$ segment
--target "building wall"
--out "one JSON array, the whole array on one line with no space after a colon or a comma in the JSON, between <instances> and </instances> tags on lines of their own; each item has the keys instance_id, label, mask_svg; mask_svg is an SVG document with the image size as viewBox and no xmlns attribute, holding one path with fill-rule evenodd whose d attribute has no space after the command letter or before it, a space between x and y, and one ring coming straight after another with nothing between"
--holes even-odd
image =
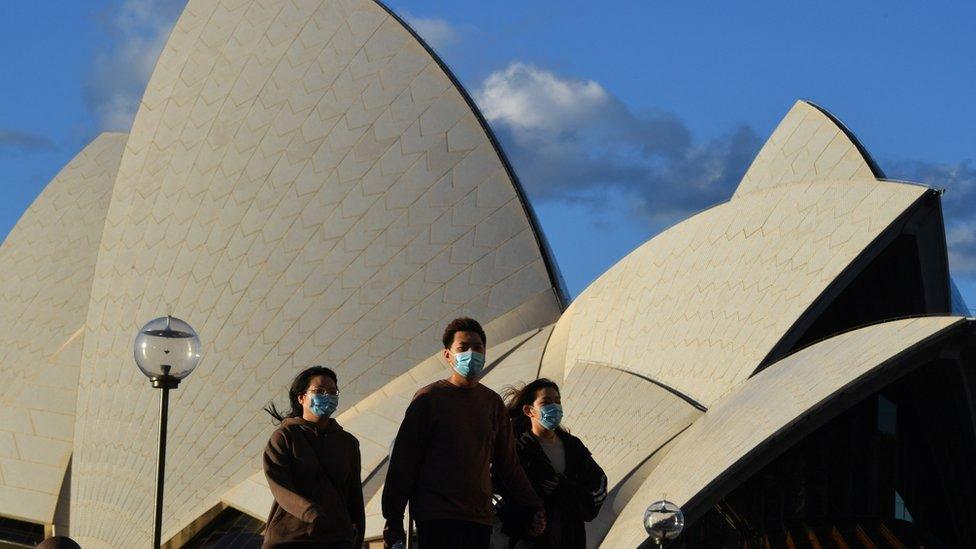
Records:
<instances>
[{"instance_id":1,"label":"building wall","mask_svg":"<svg viewBox=\"0 0 976 549\"><path fill-rule=\"evenodd\" d=\"M604 542L613 547L636 546L646 539L646 534L633 526L641 523L643 512L650 503L665 498L692 512L689 505L707 489L714 489L716 480L733 475L769 441L800 422L807 414L813 414L854 384L880 372L898 372L897 368L882 369L904 352L966 321L958 317L923 317L888 322L841 334L800 351L767 368L721 399L675 441L675 445L657 466L621 513Z\"/></svg>"},{"instance_id":2,"label":"building wall","mask_svg":"<svg viewBox=\"0 0 976 549\"><path fill-rule=\"evenodd\" d=\"M918 202L927 190L922 186L876 181L817 182L749 193L701 213L661 233L623 259L591 285L573 303L564 370L570 374L576 364L591 362L633 372L676 390L707 408L733 386L748 378L776 344L823 293L898 217Z\"/></svg>"},{"instance_id":3,"label":"building wall","mask_svg":"<svg viewBox=\"0 0 976 549\"><path fill-rule=\"evenodd\" d=\"M132 338L143 321L169 313L189 321L206 343L200 367L171 397L165 539L214 505L223 493L260 469L257 459L273 427L260 407L283 395L292 377L302 368L320 362L336 369L343 383L343 410L435 353L443 325L454 316L471 315L493 327L492 339L499 342L554 322L562 308L557 280L542 252L540 238L506 166L467 100L429 52L387 11L371 1L190 1L170 37L146 90L121 163L96 266L82 366L71 496L77 538L87 547L136 545L150 536L157 395L130 362Z\"/></svg>"},{"instance_id":4,"label":"building wall","mask_svg":"<svg viewBox=\"0 0 976 549\"><path fill-rule=\"evenodd\" d=\"M72 452L79 371L89 298L98 247L113 185L127 135L107 132L94 139L57 174L17 223L0 247L0 367L5 381L0 384L0 515L46 525L55 523L55 509L68 503L58 501ZM66 517L59 513L59 530L64 530Z\"/></svg>"}]
</instances>

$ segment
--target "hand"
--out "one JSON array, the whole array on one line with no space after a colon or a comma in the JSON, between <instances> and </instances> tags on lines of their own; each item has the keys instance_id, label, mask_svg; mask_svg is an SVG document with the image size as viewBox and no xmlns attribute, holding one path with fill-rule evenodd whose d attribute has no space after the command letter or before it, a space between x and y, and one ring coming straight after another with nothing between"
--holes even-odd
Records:
<instances>
[{"instance_id":1,"label":"hand","mask_svg":"<svg viewBox=\"0 0 976 549\"><path fill-rule=\"evenodd\" d=\"M401 545L405 542L406 536L403 527L402 522L392 521L387 521L383 533L384 547L388 549L395 547L399 542Z\"/></svg>"},{"instance_id":2,"label":"hand","mask_svg":"<svg viewBox=\"0 0 976 549\"><path fill-rule=\"evenodd\" d=\"M318 514L309 525L309 533L314 536L317 533L328 527L328 522L325 516L321 514Z\"/></svg>"},{"instance_id":3,"label":"hand","mask_svg":"<svg viewBox=\"0 0 976 549\"><path fill-rule=\"evenodd\" d=\"M603 475L600 480L600 484L597 490L591 492L592 500L595 505L599 505L603 503L607 496L607 479L606 475Z\"/></svg>"},{"instance_id":4,"label":"hand","mask_svg":"<svg viewBox=\"0 0 976 549\"><path fill-rule=\"evenodd\" d=\"M528 533L532 537L536 537L545 532L547 525L545 511L541 509L534 514Z\"/></svg>"}]
</instances>

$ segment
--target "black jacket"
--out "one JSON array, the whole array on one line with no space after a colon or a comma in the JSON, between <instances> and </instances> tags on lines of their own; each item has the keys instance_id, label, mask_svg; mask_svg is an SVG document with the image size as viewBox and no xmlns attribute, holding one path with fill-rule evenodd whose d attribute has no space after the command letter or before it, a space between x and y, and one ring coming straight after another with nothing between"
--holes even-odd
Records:
<instances>
[{"instance_id":1,"label":"black jacket","mask_svg":"<svg viewBox=\"0 0 976 549\"><path fill-rule=\"evenodd\" d=\"M534 489L544 500L547 519L547 529L540 537L528 538L527 531L533 512L506 500L506 487L496 479L495 491L502 498L497 512L504 531L514 542L519 539L532 542L535 548L584 548L586 544L585 522L593 520L599 512L601 504L594 501L593 493L599 489L605 474L580 439L562 430L556 430L557 435L563 441L566 465L563 475L557 475L535 436L529 431L524 432L516 441L516 448L520 462ZM556 480L556 488L548 493L547 480L549 485Z\"/></svg>"}]
</instances>

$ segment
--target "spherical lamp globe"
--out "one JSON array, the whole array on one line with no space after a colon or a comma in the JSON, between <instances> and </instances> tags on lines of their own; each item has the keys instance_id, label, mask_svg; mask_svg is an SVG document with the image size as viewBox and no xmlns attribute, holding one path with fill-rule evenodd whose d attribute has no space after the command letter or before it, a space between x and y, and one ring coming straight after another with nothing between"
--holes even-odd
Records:
<instances>
[{"instance_id":1,"label":"spherical lamp globe","mask_svg":"<svg viewBox=\"0 0 976 549\"><path fill-rule=\"evenodd\" d=\"M659 544L677 538L683 530L684 524L684 518L681 509L671 501L661 500L651 504L644 513L644 527L651 538Z\"/></svg>"},{"instance_id":2,"label":"spherical lamp globe","mask_svg":"<svg viewBox=\"0 0 976 549\"><path fill-rule=\"evenodd\" d=\"M135 339L134 348L134 358L139 369L152 381L154 386L169 385L174 387L194 370L201 358L201 344L195 331L188 323L176 317L166 316L152 320L142 327Z\"/></svg>"}]
</instances>

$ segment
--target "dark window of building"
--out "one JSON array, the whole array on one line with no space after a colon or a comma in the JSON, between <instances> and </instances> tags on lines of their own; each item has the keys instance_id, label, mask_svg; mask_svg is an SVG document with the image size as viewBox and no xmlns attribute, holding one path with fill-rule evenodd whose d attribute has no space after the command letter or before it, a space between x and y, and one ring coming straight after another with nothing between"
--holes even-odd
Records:
<instances>
[{"instance_id":1,"label":"dark window of building","mask_svg":"<svg viewBox=\"0 0 976 549\"><path fill-rule=\"evenodd\" d=\"M880 433L886 434L895 435L897 431L897 406L883 395L879 395L877 400L878 404L877 418L878 416L877 428Z\"/></svg>"},{"instance_id":2,"label":"dark window of building","mask_svg":"<svg viewBox=\"0 0 976 549\"><path fill-rule=\"evenodd\" d=\"M185 549L260 549L263 542L263 537L261 533L264 527L264 522L252 517L232 508L227 508L222 511L205 527L189 541L181 547Z\"/></svg>"},{"instance_id":3,"label":"dark window of building","mask_svg":"<svg viewBox=\"0 0 976 549\"><path fill-rule=\"evenodd\" d=\"M792 348L798 349L843 331L884 320L922 314L930 312L926 305L919 254L915 236L910 235L900 235L879 254L830 304Z\"/></svg>"},{"instance_id":4,"label":"dark window of building","mask_svg":"<svg viewBox=\"0 0 976 549\"><path fill-rule=\"evenodd\" d=\"M689 525L678 547L706 547L744 544L775 547L810 544L814 539L822 546L866 546L865 539L877 546L976 547L976 447L969 397L958 361L936 358L854 406L799 441L749 477L699 519Z\"/></svg>"},{"instance_id":5,"label":"dark window of building","mask_svg":"<svg viewBox=\"0 0 976 549\"><path fill-rule=\"evenodd\" d=\"M905 505L904 500L900 494L896 490L895 495L895 509L894 516L896 519L903 520L907 522L913 522L912 518L910 513Z\"/></svg>"},{"instance_id":6,"label":"dark window of building","mask_svg":"<svg viewBox=\"0 0 976 549\"><path fill-rule=\"evenodd\" d=\"M0 542L8 542L12 544L18 544L23 546L32 547L44 540L44 529L43 525L18 520L4 517L0 517Z\"/></svg>"},{"instance_id":7,"label":"dark window of building","mask_svg":"<svg viewBox=\"0 0 976 549\"><path fill-rule=\"evenodd\" d=\"M835 283L843 286L832 286L766 356L757 371L761 370L794 351L848 330L892 319L929 314L948 314L953 302L946 259L945 240L940 204L937 195L929 195L898 230L902 232L885 243L880 251L865 263L864 259L855 262L856 272L842 274Z\"/></svg>"}]
</instances>

